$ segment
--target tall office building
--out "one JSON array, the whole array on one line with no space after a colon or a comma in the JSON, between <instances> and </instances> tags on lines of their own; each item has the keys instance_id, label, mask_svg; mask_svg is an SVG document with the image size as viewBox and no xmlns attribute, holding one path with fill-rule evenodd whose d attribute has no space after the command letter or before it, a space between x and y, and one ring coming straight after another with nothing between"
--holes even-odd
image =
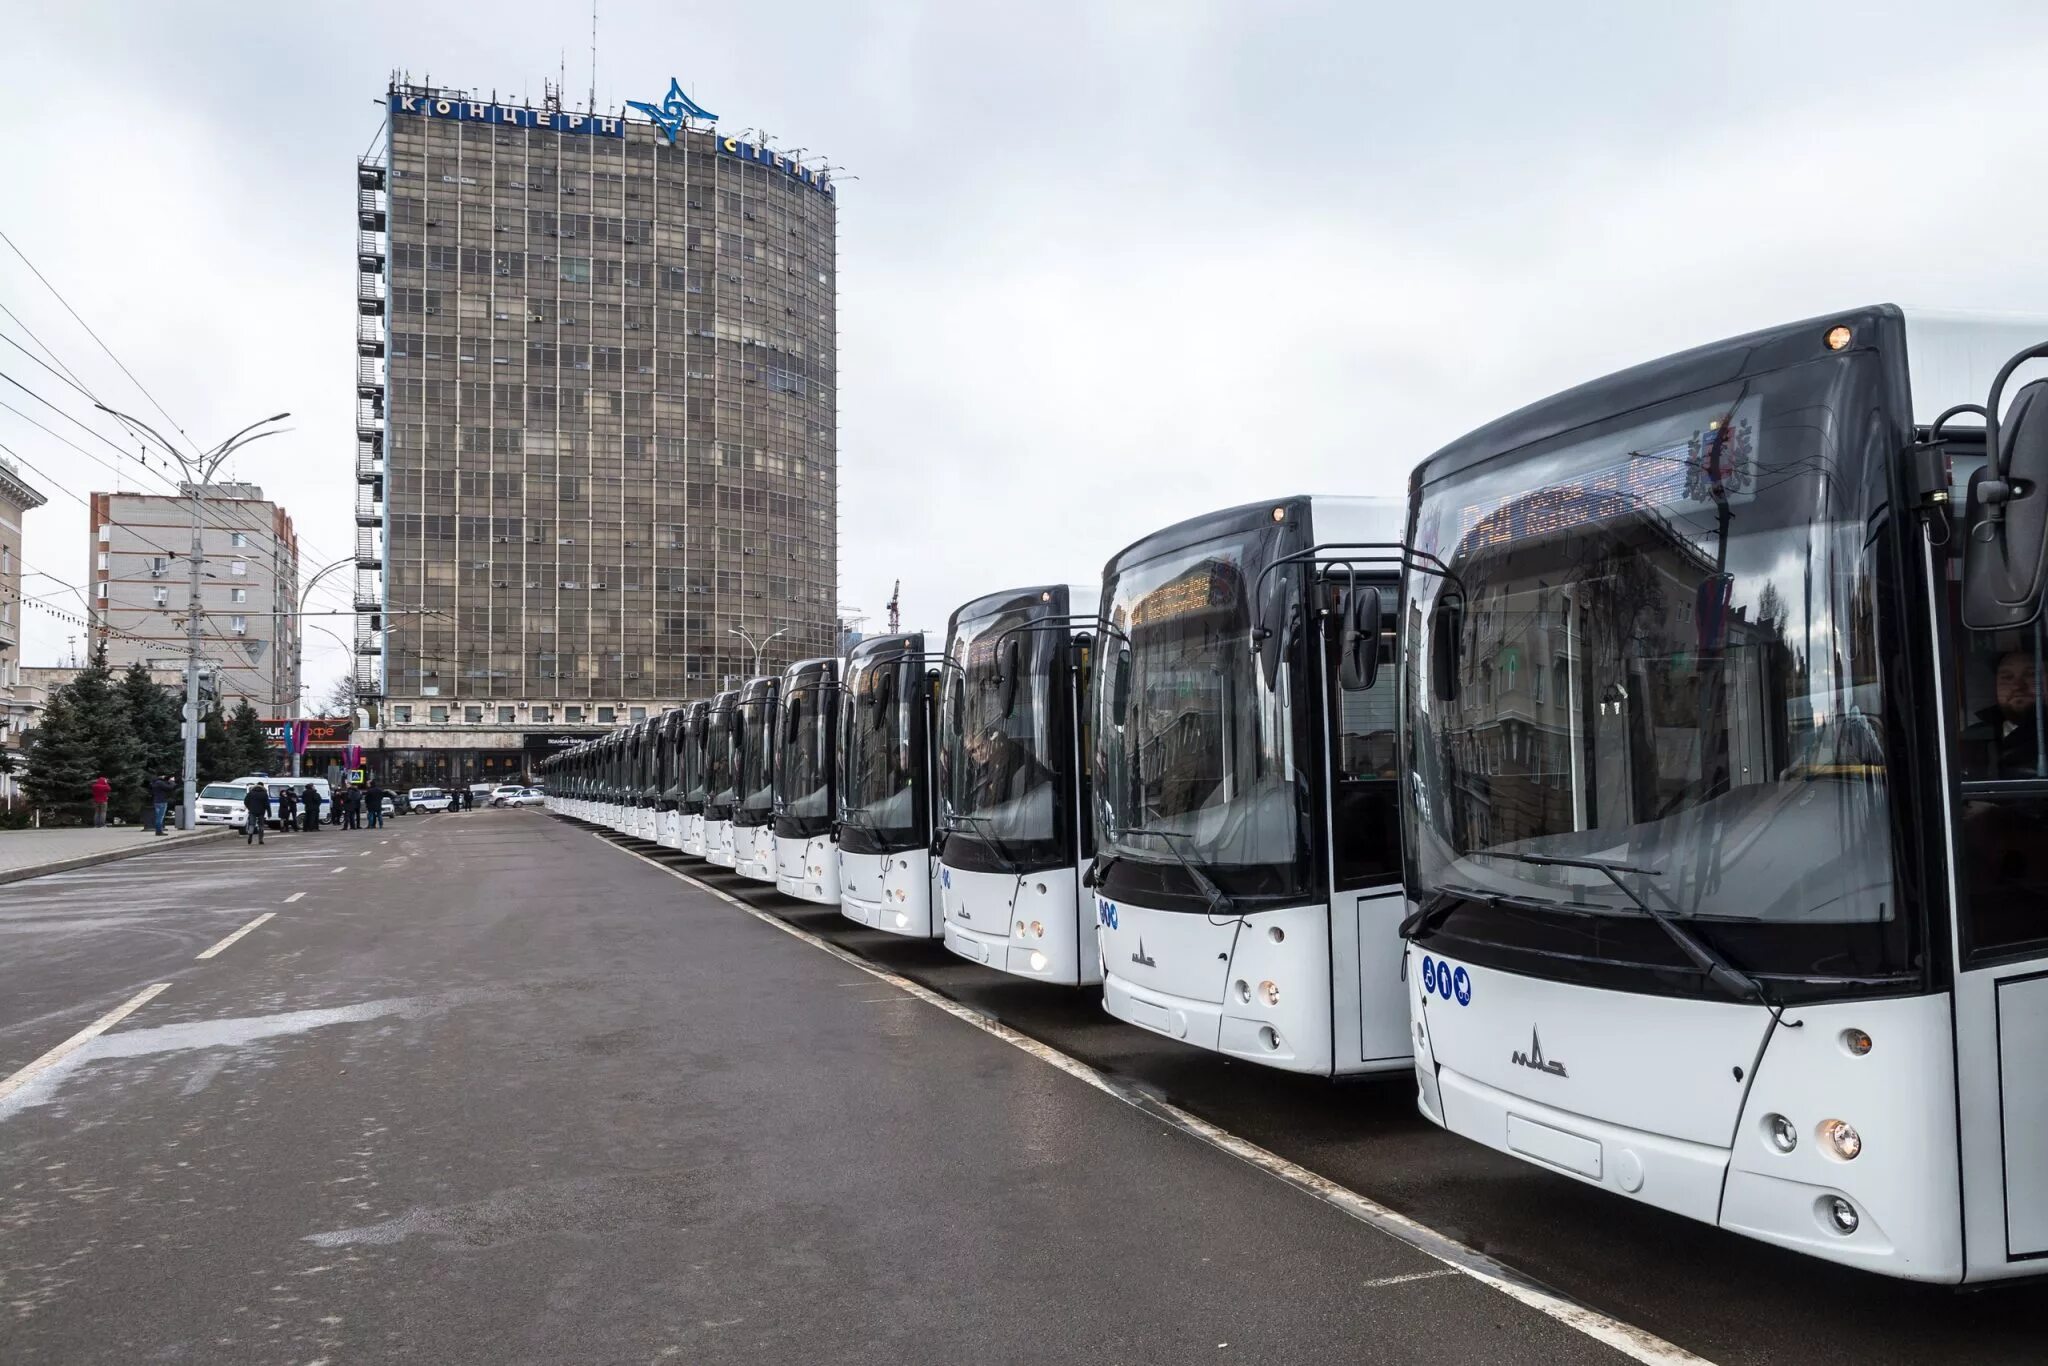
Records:
<instances>
[{"instance_id":1,"label":"tall office building","mask_svg":"<svg viewBox=\"0 0 2048 1366\"><path fill-rule=\"evenodd\" d=\"M835 193L826 173L751 142L723 135L675 86L650 119L499 102L395 81L389 90L386 151L358 165L358 690L385 702L367 749L389 781L498 777L565 736L706 695L755 669L754 641L765 669L833 650L836 602Z\"/></svg>"},{"instance_id":2,"label":"tall office building","mask_svg":"<svg viewBox=\"0 0 2048 1366\"><path fill-rule=\"evenodd\" d=\"M0 456L0 750L21 759L22 735L32 724L34 712L22 695L20 652L25 610L21 588L24 515L47 501L46 496L25 481L14 462ZM15 779L0 771L0 803L11 803L15 795Z\"/></svg>"},{"instance_id":3,"label":"tall office building","mask_svg":"<svg viewBox=\"0 0 2048 1366\"><path fill-rule=\"evenodd\" d=\"M291 517L252 483L211 483L202 490L201 666L215 678L226 711L245 699L264 717L297 716L301 687L297 541ZM179 496L101 491L91 494L90 529L93 557L94 639L106 645L108 660L118 669L138 661L153 669L182 670L188 651L189 556L194 485L181 484Z\"/></svg>"}]
</instances>

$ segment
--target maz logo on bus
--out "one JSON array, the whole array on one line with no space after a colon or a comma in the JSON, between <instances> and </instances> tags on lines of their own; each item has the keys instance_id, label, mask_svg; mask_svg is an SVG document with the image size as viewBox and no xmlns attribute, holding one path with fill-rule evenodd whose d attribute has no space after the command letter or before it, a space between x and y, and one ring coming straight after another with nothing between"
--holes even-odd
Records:
<instances>
[{"instance_id":1,"label":"maz logo on bus","mask_svg":"<svg viewBox=\"0 0 2048 1366\"><path fill-rule=\"evenodd\" d=\"M1118 928L1118 907L1113 903L1099 897L1097 899L1099 925L1113 930Z\"/></svg>"},{"instance_id":2,"label":"maz logo on bus","mask_svg":"<svg viewBox=\"0 0 2048 1366\"><path fill-rule=\"evenodd\" d=\"M1426 954L1421 965L1422 983L1426 994L1434 994L1446 1001L1454 1001L1461 1007L1469 1005L1472 997L1472 979L1467 969L1461 966L1455 967L1448 963L1441 963Z\"/></svg>"}]
</instances>

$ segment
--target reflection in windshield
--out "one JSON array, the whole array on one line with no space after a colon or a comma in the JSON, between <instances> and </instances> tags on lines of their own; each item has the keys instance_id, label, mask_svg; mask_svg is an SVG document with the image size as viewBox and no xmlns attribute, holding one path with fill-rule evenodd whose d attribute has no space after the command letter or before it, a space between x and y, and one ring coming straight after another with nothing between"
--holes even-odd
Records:
<instances>
[{"instance_id":1,"label":"reflection in windshield","mask_svg":"<svg viewBox=\"0 0 2048 1366\"><path fill-rule=\"evenodd\" d=\"M728 819L736 800L733 775L731 723L734 713L732 705L716 705L711 713L707 728L704 760L706 773L707 813L718 819Z\"/></svg>"},{"instance_id":2,"label":"reflection in windshield","mask_svg":"<svg viewBox=\"0 0 2048 1366\"><path fill-rule=\"evenodd\" d=\"M736 816L748 817L739 824L757 824L767 820L773 809L773 766L777 713L774 691L770 689L743 697L737 708L734 785L736 794Z\"/></svg>"},{"instance_id":3,"label":"reflection in windshield","mask_svg":"<svg viewBox=\"0 0 2048 1366\"><path fill-rule=\"evenodd\" d=\"M885 847L911 847L893 842L914 840L918 831L918 796L915 785L916 745L915 725L922 714L919 679L922 663L893 659L856 661L849 665L845 699L840 709L841 747L845 775L842 798L847 828L864 832Z\"/></svg>"},{"instance_id":4,"label":"reflection in windshield","mask_svg":"<svg viewBox=\"0 0 2048 1366\"><path fill-rule=\"evenodd\" d=\"M782 701L783 713L779 726L780 749L774 783L781 802L777 820L788 827L779 833L807 837L824 833L834 815L830 777L832 725L839 691L832 680L812 674Z\"/></svg>"},{"instance_id":5,"label":"reflection in windshield","mask_svg":"<svg viewBox=\"0 0 2048 1366\"><path fill-rule=\"evenodd\" d=\"M1424 890L1448 883L1558 904L1627 912L1632 904L1596 869L1521 864L1473 855L1483 850L1593 858L1656 870L1661 903L1680 916L1799 922L1883 921L1892 917L1873 567L1829 399L1856 362L1848 358L1790 370L1633 416L1602 435L1577 435L1427 487L1417 517L1418 548L1444 557L1462 584L1461 604L1438 576L1411 575L1407 624L1416 865ZM1431 672L1431 633L1456 641L1455 699Z\"/></svg>"},{"instance_id":6,"label":"reflection in windshield","mask_svg":"<svg viewBox=\"0 0 2048 1366\"><path fill-rule=\"evenodd\" d=\"M1049 845L1056 837L1056 766L1052 674L1055 653L1062 630L1030 627L1031 608L1023 607L957 625L951 658L958 667L946 669L942 705L942 787L951 821L962 833L1010 847L1019 858L1018 846ZM1016 664L1014 700L1005 712L1002 674L1006 660Z\"/></svg>"},{"instance_id":7,"label":"reflection in windshield","mask_svg":"<svg viewBox=\"0 0 2048 1366\"><path fill-rule=\"evenodd\" d=\"M1102 683L1095 689L1099 823L1102 846L1122 859L1177 865L1181 858L1201 867L1227 893L1279 893L1297 891L1304 875L1292 746L1279 695L1265 687L1251 643L1245 546L1236 541L1180 549L1123 572L1111 586Z\"/></svg>"}]
</instances>

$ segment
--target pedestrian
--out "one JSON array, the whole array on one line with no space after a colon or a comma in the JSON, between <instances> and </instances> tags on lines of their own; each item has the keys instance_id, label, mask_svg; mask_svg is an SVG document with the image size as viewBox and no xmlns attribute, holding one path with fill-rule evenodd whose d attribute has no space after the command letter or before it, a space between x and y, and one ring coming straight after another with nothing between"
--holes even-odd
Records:
<instances>
[{"instance_id":1,"label":"pedestrian","mask_svg":"<svg viewBox=\"0 0 2048 1366\"><path fill-rule=\"evenodd\" d=\"M298 819L298 798L296 789L287 785L282 787L277 799L277 806L281 833L288 832L294 828Z\"/></svg>"},{"instance_id":2,"label":"pedestrian","mask_svg":"<svg viewBox=\"0 0 2048 1366\"><path fill-rule=\"evenodd\" d=\"M322 795L316 786L309 784L304 789L302 800L303 828L307 833L317 832L320 826L320 809L323 803Z\"/></svg>"},{"instance_id":3,"label":"pedestrian","mask_svg":"<svg viewBox=\"0 0 2048 1366\"><path fill-rule=\"evenodd\" d=\"M93 825L97 828L107 825L108 809L112 786L110 780L102 774L94 779L90 785L91 798L93 807Z\"/></svg>"},{"instance_id":4,"label":"pedestrian","mask_svg":"<svg viewBox=\"0 0 2048 1366\"><path fill-rule=\"evenodd\" d=\"M178 785L168 772L149 779L148 794L153 811L153 829L156 836L165 836L164 825L171 797L178 791Z\"/></svg>"},{"instance_id":5,"label":"pedestrian","mask_svg":"<svg viewBox=\"0 0 2048 1366\"><path fill-rule=\"evenodd\" d=\"M243 798L246 811L245 826L245 844L264 844L270 810L270 799L266 786L259 782L251 785Z\"/></svg>"},{"instance_id":6,"label":"pedestrian","mask_svg":"<svg viewBox=\"0 0 2048 1366\"><path fill-rule=\"evenodd\" d=\"M343 812L344 816L344 828L353 830L361 828L360 823L362 804L362 793L360 789L352 786L346 790Z\"/></svg>"},{"instance_id":7,"label":"pedestrian","mask_svg":"<svg viewBox=\"0 0 2048 1366\"><path fill-rule=\"evenodd\" d=\"M474 809L474 793L473 786L465 784L461 791L463 810L469 811Z\"/></svg>"},{"instance_id":8,"label":"pedestrian","mask_svg":"<svg viewBox=\"0 0 2048 1366\"><path fill-rule=\"evenodd\" d=\"M367 829L381 829L385 796L385 790L378 784L372 784L364 792L367 814Z\"/></svg>"}]
</instances>

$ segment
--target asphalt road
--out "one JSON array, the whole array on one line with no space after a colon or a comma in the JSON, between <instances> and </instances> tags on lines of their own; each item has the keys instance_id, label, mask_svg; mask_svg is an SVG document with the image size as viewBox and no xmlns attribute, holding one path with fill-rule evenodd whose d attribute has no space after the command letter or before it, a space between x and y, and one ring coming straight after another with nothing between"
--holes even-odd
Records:
<instances>
[{"instance_id":1,"label":"asphalt road","mask_svg":"<svg viewBox=\"0 0 2048 1366\"><path fill-rule=\"evenodd\" d=\"M1004 976L954 956L937 943L915 942L859 927L829 909L782 897L769 886L640 844L645 852L816 935L943 994L1409 1216L1582 1303L1722 1365L1791 1362L1846 1366L1896 1362L2040 1363L2048 1360L2048 1292L2038 1283L1962 1291L1898 1282L1817 1261L1630 1202L1447 1135L1418 1117L1410 1078L1334 1082L1297 1077L1219 1057L1111 1020L1090 991L1063 992Z\"/></svg>"},{"instance_id":2,"label":"asphalt road","mask_svg":"<svg viewBox=\"0 0 2048 1366\"><path fill-rule=\"evenodd\" d=\"M0 1362L34 1362L1310 1362L1578 1363L1622 1360L1612 1349L962 1020L741 912L571 824L523 811L404 818L391 828L219 845L20 884L0 895ZM1308 1116L1332 1151L1400 1126L1392 1092L1279 1087L1251 1077L1223 1086ZM1142 1044L1062 999L1045 1031L1143 1069ZM160 991L93 1041L21 1081L16 1070L140 991ZM1216 1066L1170 1058L1170 1090ZM274 916L204 961L194 956L264 913ZM1020 1018L1047 1007L1004 1000Z\"/></svg>"}]
</instances>

